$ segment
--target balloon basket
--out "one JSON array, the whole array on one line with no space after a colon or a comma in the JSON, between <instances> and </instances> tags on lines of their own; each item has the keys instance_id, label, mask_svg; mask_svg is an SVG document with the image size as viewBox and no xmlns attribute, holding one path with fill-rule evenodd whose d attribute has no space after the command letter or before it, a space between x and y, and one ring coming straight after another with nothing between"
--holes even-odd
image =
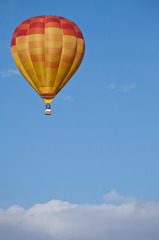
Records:
<instances>
[{"instance_id":1,"label":"balloon basket","mask_svg":"<svg viewBox=\"0 0 159 240\"><path fill-rule=\"evenodd\" d=\"M46 104L45 115L51 115L51 107L49 103Z\"/></svg>"}]
</instances>

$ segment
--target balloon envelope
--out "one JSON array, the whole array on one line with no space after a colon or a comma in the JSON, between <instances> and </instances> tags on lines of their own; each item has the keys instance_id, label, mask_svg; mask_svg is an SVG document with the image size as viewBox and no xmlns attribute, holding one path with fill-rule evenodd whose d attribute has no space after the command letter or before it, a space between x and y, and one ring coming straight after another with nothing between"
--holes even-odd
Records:
<instances>
[{"instance_id":1,"label":"balloon envelope","mask_svg":"<svg viewBox=\"0 0 159 240\"><path fill-rule=\"evenodd\" d=\"M11 49L14 60L18 68L24 77L34 89L42 98L46 103L50 103L56 95L65 85L70 79L76 71L80 65L82 61L84 54L85 46L83 36L78 26L73 22L67 19L60 17L48 15L49 16L45 16L33 17L28 19L18 25L13 34L11 42Z\"/></svg>"}]
</instances>

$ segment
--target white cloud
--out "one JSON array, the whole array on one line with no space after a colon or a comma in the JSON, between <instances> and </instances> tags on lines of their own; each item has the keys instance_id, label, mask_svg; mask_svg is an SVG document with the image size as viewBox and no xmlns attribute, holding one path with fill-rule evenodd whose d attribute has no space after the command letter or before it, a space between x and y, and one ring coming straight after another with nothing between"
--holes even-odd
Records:
<instances>
[{"instance_id":1,"label":"white cloud","mask_svg":"<svg viewBox=\"0 0 159 240\"><path fill-rule=\"evenodd\" d=\"M64 100L69 102L73 102L73 98L70 96L68 95L63 97Z\"/></svg>"},{"instance_id":2,"label":"white cloud","mask_svg":"<svg viewBox=\"0 0 159 240\"><path fill-rule=\"evenodd\" d=\"M53 200L44 204L37 204L27 210L24 209L18 206L13 206L6 210L0 209L0 233L1 239L6 240L62 240L107 240L105 239L114 240L142 240L140 239L149 240L159 240L159 203L138 201L126 201L124 200L129 199L122 196L113 191L105 195L105 200L111 200L113 199L122 201L122 198L125 202L117 206L112 204L84 205L79 205L61 201L59 200Z\"/></svg>"},{"instance_id":3,"label":"white cloud","mask_svg":"<svg viewBox=\"0 0 159 240\"><path fill-rule=\"evenodd\" d=\"M103 199L108 202L121 203L129 203L137 201L137 199L131 197L127 197L120 195L114 190L112 190L112 191L108 193L105 195L104 195Z\"/></svg>"},{"instance_id":4,"label":"white cloud","mask_svg":"<svg viewBox=\"0 0 159 240\"><path fill-rule=\"evenodd\" d=\"M122 91L124 92L128 92L132 90L137 87L137 85L133 83L134 84L127 85L123 87Z\"/></svg>"},{"instance_id":5,"label":"white cloud","mask_svg":"<svg viewBox=\"0 0 159 240\"><path fill-rule=\"evenodd\" d=\"M110 83L112 84L109 84L108 89L110 90L114 90L115 89L122 92L127 92L131 91L139 86L137 86L137 85L133 83L128 85L122 86L116 86L118 85L114 83Z\"/></svg>"},{"instance_id":6,"label":"white cloud","mask_svg":"<svg viewBox=\"0 0 159 240\"><path fill-rule=\"evenodd\" d=\"M117 86L116 84L112 83L111 83L108 88L111 90L115 89Z\"/></svg>"},{"instance_id":7,"label":"white cloud","mask_svg":"<svg viewBox=\"0 0 159 240\"><path fill-rule=\"evenodd\" d=\"M20 75L20 74L19 70L11 69L6 70L0 71L1 76L4 78L5 78L15 75Z\"/></svg>"}]
</instances>

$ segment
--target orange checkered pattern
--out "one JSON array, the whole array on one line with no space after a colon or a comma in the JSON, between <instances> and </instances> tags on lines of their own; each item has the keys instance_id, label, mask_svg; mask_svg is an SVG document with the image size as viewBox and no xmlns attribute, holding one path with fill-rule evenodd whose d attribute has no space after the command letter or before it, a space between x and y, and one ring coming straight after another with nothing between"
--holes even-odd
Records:
<instances>
[{"instance_id":1,"label":"orange checkered pattern","mask_svg":"<svg viewBox=\"0 0 159 240\"><path fill-rule=\"evenodd\" d=\"M18 68L22 74L29 83L42 98L46 103L50 103L56 95L65 85L70 79L76 71L80 65L82 61L84 55L85 47L83 36L80 30L77 25L73 22L69 20L62 17L50 16L45 16L33 17L21 23L15 30L12 37L11 44L11 49L14 60Z\"/></svg>"}]
</instances>

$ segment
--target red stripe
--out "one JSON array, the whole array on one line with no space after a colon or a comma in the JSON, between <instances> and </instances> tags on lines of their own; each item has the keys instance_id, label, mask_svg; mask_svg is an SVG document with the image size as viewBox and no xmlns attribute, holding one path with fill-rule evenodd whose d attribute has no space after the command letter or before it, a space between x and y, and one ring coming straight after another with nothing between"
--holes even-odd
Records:
<instances>
[{"instance_id":1,"label":"red stripe","mask_svg":"<svg viewBox=\"0 0 159 240\"><path fill-rule=\"evenodd\" d=\"M63 32L64 35L67 35L76 36L76 32L74 30L70 29L64 29Z\"/></svg>"},{"instance_id":2,"label":"red stripe","mask_svg":"<svg viewBox=\"0 0 159 240\"><path fill-rule=\"evenodd\" d=\"M58 22L59 24L60 21L58 19L54 18L47 18L46 21L46 23L51 22Z\"/></svg>"},{"instance_id":3,"label":"red stripe","mask_svg":"<svg viewBox=\"0 0 159 240\"><path fill-rule=\"evenodd\" d=\"M77 38L79 38L83 39L83 36L81 32L77 32L76 34Z\"/></svg>"},{"instance_id":4,"label":"red stripe","mask_svg":"<svg viewBox=\"0 0 159 240\"><path fill-rule=\"evenodd\" d=\"M62 28L65 29L70 29L74 30L73 26L72 25L68 23L64 23L63 25L62 23Z\"/></svg>"},{"instance_id":5,"label":"red stripe","mask_svg":"<svg viewBox=\"0 0 159 240\"><path fill-rule=\"evenodd\" d=\"M11 46L17 45L16 44L16 39L15 38L11 40Z\"/></svg>"},{"instance_id":6,"label":"red stripe","mask_svg":"<svg viewBox=\"0 0 159 240\"><path fill-rule=\"evenodd\" d=\"M24 30L19 30L17 33L17 37L20 36L24 36L28 35L28 30L26 29Z\"/></svg>"},{"instance_id":7,"label":"red stripe","mask_svg":"<svg viewBox=\"0 0 159 240\"><path fill-rule=\"evenodd\" d=\"M73 26L77 26L75 23L70 20L70 21Z\"/></svg>"},{"instance_id":8,"label":"red stripe","mask_svg":"<svg viewBox=\"0 0 159 240\"><path fill-rule=\"evenodd\" d=\"M57 18L60 19L64 19L66 18L60 17Z\"/></svg>"},{"instance_id":9,"label":"red stripe","mask_svg":"<svg viewBox=\"0 0 159 240\"><path fill-rule=\"evenodd\" d=\"M41 22L35 22L31 24L29 28L36 28L36 27L40 28L44 28L45 27L45 23Z\"/></svg>"},{"instance_id":10,"label":"red stripe","mask_svg":"<svg viewBox=\"0 0 159 240\"><path fill-rule=\"evenodd\" d=\"M29 35L34 34L44 34L45 33L45 29L43 28L33 28L29 29L29 34L28 32Z\"/></svg>"},{"instance_id":11,"label":"red stripe","mask_svg":"<svg viewBox=\"0 0 159 240\"><path fill-rule=\"evenodd\" d=\"M24 21L23 20L23 24L31 24L29 23L33 20L29 19Z\"/></svg>"},{"instance_id":12,"label":"red stripe","mask_svg":"<svg viewBox=\"0 0 159 240\"><path fill-rule=\"evenodd\" d=\"M18 30L19 28L19 25L14 31L15 34Z\"/></svg>"}]
</instances>

